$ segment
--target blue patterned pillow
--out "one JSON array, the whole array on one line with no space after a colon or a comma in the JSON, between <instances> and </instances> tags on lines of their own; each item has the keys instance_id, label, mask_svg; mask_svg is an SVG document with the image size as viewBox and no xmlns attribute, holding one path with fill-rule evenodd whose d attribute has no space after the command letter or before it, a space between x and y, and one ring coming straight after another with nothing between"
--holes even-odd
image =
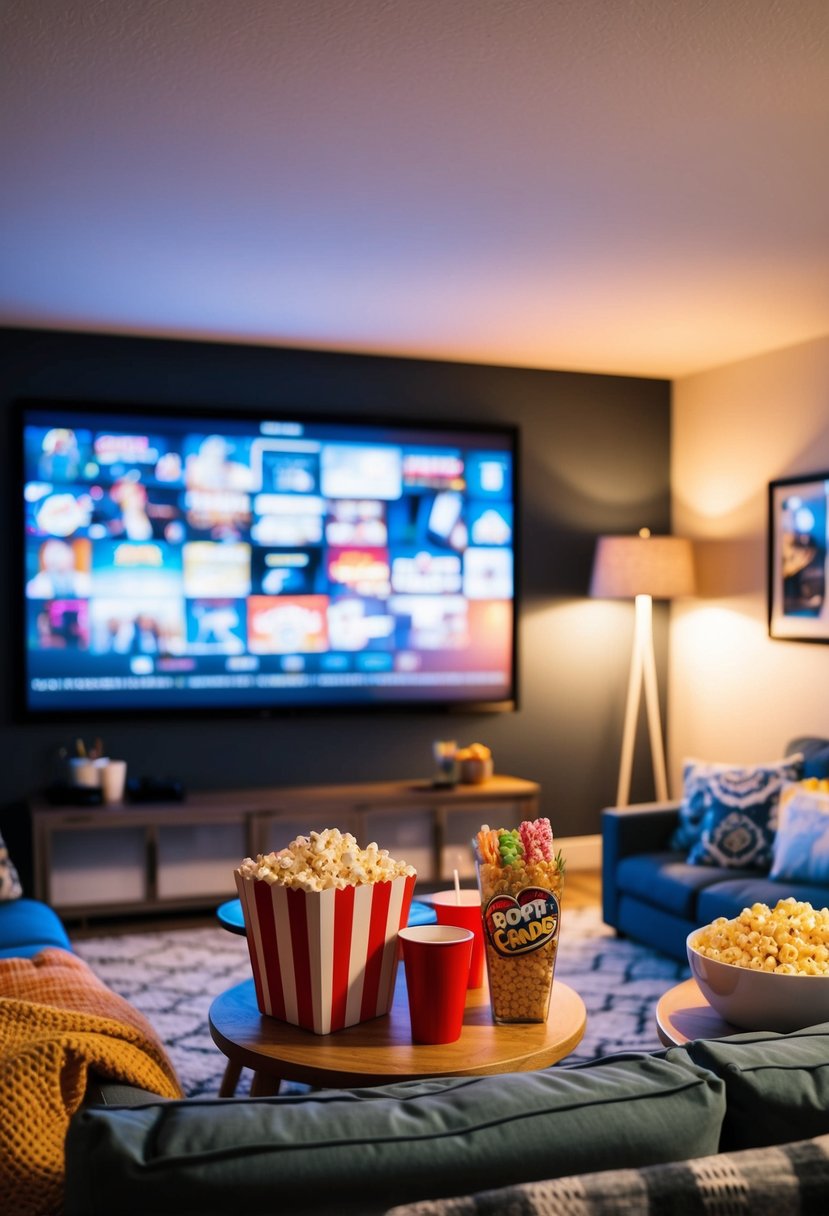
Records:
<instances>
[{"instance_id":1,"label":"blue patterned pillow","mask_svg":"<svg viewBox=\"0 0 829 1216\"><path fill-rule=\"evenodd\" d=\"M780 822L773 846L773 857L770 878L775 879L829 884L829 796L824 793L796 791L781 809Z\"/></svg>"},{"instance_id":2,"label":"blue patterned pillow","mask_svg":"<svg viewBox=\"0 0 829 1216\"><path fill-rule=\"evenodd\" d=\"M671 848L682 851L692 849L700 840L704 825L709 834L729 812L754 811L753 822L760 825L764 816L767 823L776 811L779 794L784 783L798 780L802 777L803 755L798 753L775 762L740 766L691 760L685 762L683 773L683 794L679 814L679 824L672 838ZM765 865L770 865L772 835L767 841L769 850ZM722 864L711 860L708 864Z\"/></svg>"},{"instance_id":3,"label":"blue patterned pillow","mask_svg":"<svg viewBox=\"0 0 829 1216\"><path fill-rule=\"evenodd\" d=\"M774 823L776 808L771 814L768 807L764 805L735 809L719 806L708 811L704 817L700 836L689 852L687 860L690 864L731 868L768 870L771 864L775 834Z\"/></svg>"}]
</instances>

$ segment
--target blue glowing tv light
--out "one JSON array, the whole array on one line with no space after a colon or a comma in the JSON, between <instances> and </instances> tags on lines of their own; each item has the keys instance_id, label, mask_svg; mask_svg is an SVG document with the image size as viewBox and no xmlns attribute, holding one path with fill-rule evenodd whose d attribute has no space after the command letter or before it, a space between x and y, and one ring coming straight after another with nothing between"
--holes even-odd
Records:
<instances>
[{"instance_id":1,"label":"blue glowing tv light","mask_svg":"<svg viewBox=\"0 0 829 1216\"><path fill-rule=\"evenodd\" d=\"M517 429L507 426L480 427L333 418L296 418L228 411L30 401L15 405L15 432L23 478L15 490L17 557L15 652L18 658L17 705L23 718L63 718L100 713L271 712L332 708L513 709L516 703Z\"/></svg>"}]
</instances>

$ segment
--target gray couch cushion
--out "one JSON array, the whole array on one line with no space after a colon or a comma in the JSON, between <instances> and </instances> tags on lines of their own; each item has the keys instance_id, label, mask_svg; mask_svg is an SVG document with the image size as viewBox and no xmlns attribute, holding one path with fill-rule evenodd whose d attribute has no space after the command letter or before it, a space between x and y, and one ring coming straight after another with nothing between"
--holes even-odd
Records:
<instances>
[{"instance_id":1,"label":"gray couch cushion","mask_svg":"<svg viewBox=\"0 0 829 1216\"><path fill-rule=\"evenodd\" d=\"M796 1212L801 1216L826 1216L829 1187L829 1135L765 1150L753 1149L680 1163L650 1166L637 1170L613 1170L534 1183L447 1200L428 1201L395 1208L386 1216L550 1216L554 1213L587 1216L671 1216L696 1212L710 1216L776 1216Z\"/></svg>"},{"instance_id":2,"label":"gray couch cushion","mask_svg":"<svg viewBox=\"0 0 829 1216\"><path fill-rule=\"evenodd\" d=\"M147 1090L117 1080L104 1077L90 1070L84 1097L84 1104L99 1106L133 1106L158 1103L165 1100Z\"/></svg>"},{"instance_id":3,"label":"gray couch cushion","mask_svg":"<svg viewBox=\"0 0 829 1216\"><path fill-rule=\"evenodd\" d=\"M710 1069L725 1081L727 1109L722 1131L721 1149L728 1150L764 1146L829 1133L829 1027L828 1023L785 1035L769 1032L749 1032L721 1040L698 1040L682 1048L668 1050L666 1058L675 1058L677 1052L685 1053L701 1067Z\"/></svg>"},{"instance_id":4,"label":"gray couch cushion","mask_svg":"<svg viewBox=\"0 0 829 1216\"><path fill-rule=\"evenodd\" d=\"M644 1054L610 1057L594 1064L499 1076L442 1080L262 1100L173 1102L130 1109L87 1109L73 1119L67 1141L66 1216L111 1214L116 1196L118 1215L245 1212L245 1216L275 1212L379 1213L393 1204L599 1168L618 1168L703 1155L716 1151L724 1111L723 1082L682 1055L673 1060Z\"/></svg>"},{"instance_id":5,"label":"gray couch cushion","mask_svg":"<svg viewBox=\"0 0 829 1216\"><path fill-rule=\"evenodd\" d=\"M649 904L686 919L695 920L698 892L716 882L732 877L734 872L728 869L687 864L683 855L676 852L662 852L627 857L618 864L616 880L620 893L633 895Z\"/></svg>"}]
</instances>

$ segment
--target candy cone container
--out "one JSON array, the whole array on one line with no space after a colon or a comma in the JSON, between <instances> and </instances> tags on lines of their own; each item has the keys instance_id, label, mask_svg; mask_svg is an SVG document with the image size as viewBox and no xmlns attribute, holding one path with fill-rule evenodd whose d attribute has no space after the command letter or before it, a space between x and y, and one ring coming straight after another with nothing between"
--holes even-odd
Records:
<instances>
[{"instance_id":1,"label":"candy cone container","mask_svg":"<svg viewBox=\"0 0 829 1216\"><path fill-rule=\"evenodd\" d=\"M561 915L561 875L555 861L500 866L478 859L477 870L483 915L485 950L492 1016L497 1023L543 1022L547 1020L553 983Z\"/></svg>"},{"instance_id":2,"label":"candy cone container","mask_svg":"<svg viewBox=\"0 0 829 1216\"><path fill-rule=\"evenodd\" d=\"M259 1012L323 1035L387 1013L391 1006L399 960L398 931L407 924L416 878L412 876L310 893L235 873L243 913Z\"/></svg>"}]
</instances>

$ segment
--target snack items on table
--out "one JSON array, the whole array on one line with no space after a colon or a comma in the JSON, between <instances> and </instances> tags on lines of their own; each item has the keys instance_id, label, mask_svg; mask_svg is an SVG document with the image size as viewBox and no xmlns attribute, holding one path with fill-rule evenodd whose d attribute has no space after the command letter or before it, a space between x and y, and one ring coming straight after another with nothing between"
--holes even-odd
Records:
<instances>
[{"instance_id":1,"label":"snack items on table","mask_svg":"<svg viewBox=\"0 0 829 1216\"><path fill-rule=\"evenodd\" d=\"M259 1011L323 1035L388 1012L393 998L398 962L398 931L407 924L416 878L415 868L392 858L374 842L361 849L352 835L334 828L298 837L282 850L243 860L233 873L242 907Z\"/></svg>"},{"instance_id":2,"label":"snack items on table","mask_svg":"<svg viewBox=\"0 0 829 1216\"><path fill-rule=\"evenodd\" d=\"M350 885L388 881L395 878L415 875L415 868L391 858L387 850L380 850L374 841L362 850L351 833L342 833L337 829L326 829L321 832L312 831L309 836L298 836L287 846L275 852L244 859L237 871L242 877L260 879L270 884L277 883L307 891L320 891L332 888L341 889Z\"/></svg>"},{"instance_id":3,"label":"snack items on table","mask_svg":"<svg viewBox=\"0 0 829 1216\"><path fill-rule=\"evenodd\" d=\"M496 1022L540 1022L547 1021L560 925L560 904L563 886L564 860L560 852L555 855L549 818L522 822L517 830L493 829L484 824L473 841L481 893L487 966L493 1017Z\"/></svg>"}]
</instances>

